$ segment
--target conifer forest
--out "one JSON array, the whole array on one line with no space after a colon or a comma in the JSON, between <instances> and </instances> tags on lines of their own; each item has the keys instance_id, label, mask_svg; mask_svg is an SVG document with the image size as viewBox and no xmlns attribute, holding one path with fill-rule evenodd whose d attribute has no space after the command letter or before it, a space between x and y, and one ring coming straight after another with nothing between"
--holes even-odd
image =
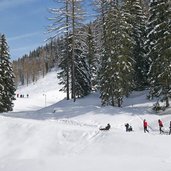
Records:
<instances>
[{"instance_id":1,"label":"conifer forest","mask_svg":"<svg viewBox=\"0 0 171 171\"><path fill-rule=\"evenodd\" d=\"M12 106L11 101L14 97L15 85L28 85L29 83L36 82L40 77L44 77L53 67L60 67L60 72L56 75L60 80L60 84L63 85L62 91L66 92L66 99L72 99L74 101L91 93L91 91L100 91L101 104L105 106L108 105L121 107L124 98L129 96L132 91L149 89L148 98L158 97L160 100L164 101L167 108L169 105L169 99L171 95L171 0L92 0L91 3L92 12L83 8L84 0L56 0L56 7L49 9L50 17L49 18L50 24L46 30L49 34L49 38L46 45L39 47L33 51L12 62L13 70L9 61L8 47L4 35L1 35L0 44L0 72L2 73L0 79L0 111L10 111ZM13 69L15 74L15 84L14 79ZM4 104L8 104L6 107Z\"/></svg>"}]
</instances>

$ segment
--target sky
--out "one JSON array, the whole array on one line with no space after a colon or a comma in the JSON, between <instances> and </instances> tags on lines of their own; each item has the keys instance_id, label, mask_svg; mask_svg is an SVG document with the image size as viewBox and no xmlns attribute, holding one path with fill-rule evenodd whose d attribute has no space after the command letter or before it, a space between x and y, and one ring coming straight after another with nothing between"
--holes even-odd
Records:
<instances>
[{"instance_id":1,"label":"sky","mask_svg":"<svg viewBox=\"0 0 171 171\"><path fill-rule=\"evenodd\" d=\"M57 3L54 2L54 0L0 0L0 33L2 33L6 35L7 42L8 42L11 59L14 60L18 58L20 58L25 54L29 54L29 52L35 49L39 46L41 46L45 44L45 40L47 39L49 35L47 33L46 35L47 27L51 24L47 17L50 17L50 13L48 11L49 8L57 7Z\"/></svg>"},{"instance_id":2,"label":"sky","mask_svg":"<svg viewBox=\"0 0 171 171\"><path fill-rule=\"evenodd\" d=\"M47 26L50 24L48 20L49 13L47 9L54 6L54 4L53 0L0 0L0 33L2 33L6 35L7 42L8 42L11 59L13 60L23 56L25 54L41 45L45 44L45 40L48 36L49 35L45 34Z\"/></svg>"}]
</instances>

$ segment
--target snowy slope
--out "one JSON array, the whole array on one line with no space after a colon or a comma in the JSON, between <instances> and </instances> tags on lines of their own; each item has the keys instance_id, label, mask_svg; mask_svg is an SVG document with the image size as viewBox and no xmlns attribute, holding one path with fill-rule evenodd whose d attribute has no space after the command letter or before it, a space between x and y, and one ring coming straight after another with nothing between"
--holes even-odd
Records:
<instances>
[{"instance_id":1,"label":"snowy slope","mask_svg":"<svg viewBox=\"0 0 171 171\"><path fill-rule=\"evenodd\" d=\"M159 135L157 121L159 118L164 121L165 129L168 130L169 121L171 120L170 110L159 116L152 113L150 109L154 102L149 102L146 98L146 92L134 92L129 98L125 100L122 108L105 107L101 107L98 93L94 93L84 98L78 100L74 103L71 99L70 101L62 100L66 95L59 92L60 87L56 78L56 72L51 72L45 78L38 81L35 85L31 85L27 87L23 87L18 90L18 93L29 94L30 98L18 98L15 102L14 112L6 113L0 115L0 171L64 171L102 171L106 170L111 171L115 170L120 171L170 171L171 165L171 153L170 148L171 140L171 136L167 135ZM143 134L142 121L144 118L148 121L152 129L149 134ZM112 127L110 131L106 132L101 132L98 130L100 126L104 126L109 122ZM126 133L124 125L127 121L133 126L134 132ZM45 109L45 98L42 94L46 94L47 100Z\"/></svg>"},{"instance_id":2,"label":"snowy slope","mask_svg":"<svg viewBox=\"0 0 171 171\"><path fill-rule=\"evenodd\" d=\"M43 78L39 80L35 83L28 86L22 86L17 89L16 94L23 95L24 95L24 98L17 98L17 100L15 102L14 111L19 111L24 110L22 111L31 110L36 110L44 107L59 101L63 99L65 96L65 94L59 91L61 87L59 84L59 80L57 78L57 72L54 70L46 75L45 78ZM27 98L27 93L29 96L29 98Z\"/></svg>"}]
</instances>

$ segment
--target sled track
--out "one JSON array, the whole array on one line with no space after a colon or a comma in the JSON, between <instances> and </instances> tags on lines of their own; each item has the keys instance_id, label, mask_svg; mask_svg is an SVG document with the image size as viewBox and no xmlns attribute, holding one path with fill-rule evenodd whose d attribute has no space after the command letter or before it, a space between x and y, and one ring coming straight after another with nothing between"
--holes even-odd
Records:
<instances>
[{"instance_id":1,"label":"sled track","mask_svg":"<svg viewBox=\"0 0 171 171\"><path fill-rule=\"evenodd\" d=\"M86 127L98 128L99 124L91 124L80 122L75 120L67 119L60 119L56 121L60 124L63 124L75 126Z\"/></svg>"}]
</instances>

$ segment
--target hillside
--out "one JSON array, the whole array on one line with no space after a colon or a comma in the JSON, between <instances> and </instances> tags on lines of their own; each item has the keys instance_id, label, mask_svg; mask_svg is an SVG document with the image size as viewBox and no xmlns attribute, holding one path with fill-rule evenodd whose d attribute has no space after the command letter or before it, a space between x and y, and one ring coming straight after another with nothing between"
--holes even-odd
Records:
<instances>
[{"instance_id":1,"label":"hillside","mask_svg":"<svg viewBox=\"0 0 171 171\"><path fill-rule=\"evenodd\" d=\"M55 71L50 73L44 78L33 84L26 87L20 87L17 92L24 95L29 94L29 98L17 98L13 112L0 114L0 171L53 171L57 170L64 171L102 171L106 170L111 171L115 170L120 171L170 171L171 165L171 151L170 153L171 135L159 135L157 121L159 118L163 120L165 130L168 130L169 124L171 117L168 110L162 115L153 114L150 108L154 102L146 99L146 92L134 92L129 98L125 100L122 108L105 107L101 107L100 101L98 93L93 93L85 98L79 99L74 103L72 100L66 101L64 98L66 95L59 91L60 88ZM149 134L144 134L142 126L142 118L147 120L151 128ZM105 132L99 131L99 127L105 126L108 122L112 125L111 130ZM125 128L124 124L128 122L133 126L134 132L125 132ZM45 96L42 95L46 93L46 108L45 105Z\"/></svg>"}]
</instances>

